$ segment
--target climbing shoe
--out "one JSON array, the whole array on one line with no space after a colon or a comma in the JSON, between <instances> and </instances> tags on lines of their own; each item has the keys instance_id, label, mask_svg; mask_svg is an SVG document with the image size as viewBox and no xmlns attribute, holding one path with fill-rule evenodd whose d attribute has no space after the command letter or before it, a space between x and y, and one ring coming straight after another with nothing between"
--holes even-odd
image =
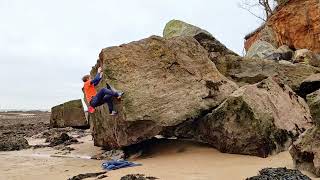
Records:
<instances>
[{"instance_id":1,"label":"climbing shoe","mask_svg":"<svg viewBox=\"0 0 320 180\"><path fill-rule=\"evenodd\" d=\"M117 112L115 111L113 111L109 114L112 116L118 115L117 114Z\"/></svg>"},{"instance_id":2,"label":"climbing shoe","mask_svg":"<svg viewBox=\"0 0 320 180\"><path fill-rule=\"evenodd\" d=\"M124 94L124 92L118 92L118 97L116 98L120 99L121 99L121 98Z\"/></svg>"},{"instance_id":3,"label":"climbing shoe","mask_svg":"<svg viewBox=\"0 0 320 180\"><path fill-rule=\"evenodd\" d=\"M94 107L90 106L88 108L88 112L90 113L94 113L95 111Z\"/></svg>"}]
</instances>

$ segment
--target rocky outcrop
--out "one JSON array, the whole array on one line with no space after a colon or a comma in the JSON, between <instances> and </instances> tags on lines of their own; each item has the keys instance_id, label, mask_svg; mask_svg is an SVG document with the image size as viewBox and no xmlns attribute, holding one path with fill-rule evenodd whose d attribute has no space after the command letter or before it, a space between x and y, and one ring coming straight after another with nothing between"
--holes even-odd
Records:
<instances>
[{"instance_id":1,"label":"rocky outcrop","mask_svg":"<svg viewBox=\"0 0 320 180\"><path fill-rule=\"evenodd\" d=\"M248 178L245 180L310 180L312 179L303 174L298 170L289 169L285 168L266 168L259 171L259 176L250 177L252 178Z\"/></svg>"},{"instance_id":2,"label":"rocky outcrop","mask_svg":"<svg viewBox=\"0 0 320 180\"><path fill-rule=\"evenodd\" d=\"M159 178L148 176L146 176L142 174L128 174L128 175L121 177L121 179L119 180L154 180L159 179Z\"/></svg>"},{"instance_id":3,"label":"rocky outcrop","mask_svg":"<svg viewBox=\"0 0 320 180\"><path fill-rule=\"evenodd\" d=\"M149 38L116 47L107 48L102 50L99 57L103 65L105 74L101 83L98 89L103 88L105 82L109 83L117 89L124 91L125 95L122 101L115 100L116 108L120 113L116 116L109 116L105 105L97 108L95 113L90 117L93 125L93 135L95 145L111 149L135 144L151 138L159 134L167 128L201 116L206 112L210 111L226 99L238 86L219 73L215 66L210 60L207 52L194 38L185 36L166 39L155 36ZM95 74L97 67L101 64L97 64L90 73Z\"/></svg>"},{"instance_id":4,"label":"rocky outcrop","mask_svg":"<svg viewBox=\"0 0 320 180\"><path fill-rule=\"evenodd\" d=\"M24 138L20 136L0 136L0 151L14 151L19 150L26 149L30 147L27 140Z\"/></svg>"},{"instance_id":5,"label":"rocky outcrop","mask_svg":"<svg viewBox=\"0 0 320 180\"><path fill-rule=\"evenodd\" d=\"M307 49L311 50L316 53L320 53L320 14L319 7L320 9L320 4L318 0L291 0L277 8L277 9L273 15L269 18L265 25L260 28L246 37L245 47L247 51L257 40L262 40L268 42L276 47L280 46L285 44L292 48L297 49Z\"/></svg>"},{"instance_id":6,"label":"rocky outcrop","mask_svg":"<svg viewBox=\"0 0 320 180\"><path fill-rule=\"evenodd\" d=\"M87 122L85 114L81 100L79 99L80 100L75 100L64 103L54 107L51 109L50 126L54 128L74 127L83 128L88 128L88 122Z\"/></svg>"},{"instance_id":7,"label":"rocky outcrop","mask_svg":"<svg viewBox=\"0 0 320 180\"><path fill-rule=\"evenodd\" d=\"M256 84L245 86L237 90L232 94L217 108L198 121L198 126L195 133L197 138L215 147L223 152L230 153L253 155L262 157L266 157L271 154L287 150L294 140L305 130L311 127L312 123L311 117L308 106L303 99L298 96L287 86L281 83L275 78L268 78Z\"/></svg>"},{"instance_id":8,"label":"rocky outcrop","mask_svg":"<svg viewBox=\"0 0 320 180\"><path fill-rule=\"evenodd\" d=\"M316 73L320 73L320 69L318 68L301 64L283 63L282 61L276 62L271 60L253 59L244 58L237 56L228 55L218 58L212 59L219 71L228 78L233 81L237 82L240 86L248 84L252 84L257 83L266 78L270 76L276 76L282 80L288 86L295 91L299 91L300 86L303 81L311 75Z\"/></svg>"},{"instance_id":9,"label":"rocky outcrop","mask_svg":"<svg viewBox=\"0 0 320 180\"><path fill-rule=\"evenodd\" d=\"M95 178L96 176L96 179L102 179L109 176L103 175L107 173L107 171L101 171L103 172L91 173L79 174L70 178L67 179L70 180L81 180L91 178Z\"/></svg>"},{"instance_id":10,"label":"rocky outcrop","mask_svg":"<svg viewBox=\"0 0 320 180\"><path fill-rule=\"evenodd\" d=\"M320 125L320 90L317 91L308 95L307 98L307 102L309 106L310 110L313 120L316 124Z\"/></svg>"},{"instance_id":11,"label":"rocky outcrop","mask_svg":"<svg viewBox=\"0 0 320 180\"><path fill-rule=\"evenodd\" d=\"M49 143L49 147L52 147L63 144L66 146L74 143L78 143L78 140L75 138L70 136L66 133L59 133L61 134L56 134L53 136L48 137L45 142L48 143Z\"/></svg>"},{"instance_id":12,"label":"rocky outcrop","mask_svg":"<svg viewBox=\"0 0 320 180\"><path fill-rule=\"evenodd\" d=\"M230 50L207 31L193 25L184 22L179 20L170 20L166 25L163 31L163 37L166 38L179 37L183 36L188 37L192 37L196 39L208 52L210 57L217 57L223 55L230 54L235 55L237 54Z\"/></svg>"},{"instance_id":13,"label":"rocky outcrop","mask_svg":"<svg viewBox=\"0 0 320 180\"><path fill-rule=\"evenodd\" d=\"M296 167L302 170L306 170L310 172L313 172L315 175L320 176L320 140L319 142L320 136L320 126L316 126L312 128L307 130L292 146L290 150L290 153L292 157Z\"/></svg>"},{"instance_id":14,"label":"rocky outcrop","mask_svg":"<svg viewBox=\"0 0 320 180\"><path fill-rule=\"evenodd\" d=\"M318 74L313 74L309 76L301 82L298 93L300 96L305 98L307 95L316 91L319 89L320 89L320 73L316 73Z\"/></svg>"}]
</instances>

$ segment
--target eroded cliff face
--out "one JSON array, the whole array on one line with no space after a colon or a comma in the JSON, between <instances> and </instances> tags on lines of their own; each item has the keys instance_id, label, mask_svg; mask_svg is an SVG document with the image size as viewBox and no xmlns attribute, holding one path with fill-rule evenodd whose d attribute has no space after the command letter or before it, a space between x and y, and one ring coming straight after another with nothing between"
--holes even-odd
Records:
<instances>
[{"instance_id":1,"label":"eroded cliff face","mask_svg":"<svg viewBox=\"0 0 320 180\"><path fill-rule=\"evenodd\" d=\"M292 48L299 49L308 49L313 51L316 53L320 53L320 0L290 0L276 10L274 15L271 16L264 26L260 28L255 32L251 34L246 37L245 48L247 51L251 46L252 44L258 40L266 41L277 47L285 44Z\"/></svg>"}]
</instances>

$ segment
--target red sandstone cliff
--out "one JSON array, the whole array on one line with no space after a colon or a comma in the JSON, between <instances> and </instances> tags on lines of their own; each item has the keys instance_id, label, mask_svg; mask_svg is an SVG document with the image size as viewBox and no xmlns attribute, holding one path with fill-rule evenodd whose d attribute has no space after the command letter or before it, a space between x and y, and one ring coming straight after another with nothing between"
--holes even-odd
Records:
<instances>
[{"instance_id":1,"label":"red sandstone cliff","mask_svg":"<svg viewBox=\"0 0 320 180\"><path fill-rule=\"evenodd\" d=\"M317 53L320 53L320 0L289 0L288 2L277 9L262 28L260 28L246 37L245 48L247 51L255 41L259 39L266 41L276 46L280 46L284 44L297 49L309 49Z\"/></svg>"}]
</instances>

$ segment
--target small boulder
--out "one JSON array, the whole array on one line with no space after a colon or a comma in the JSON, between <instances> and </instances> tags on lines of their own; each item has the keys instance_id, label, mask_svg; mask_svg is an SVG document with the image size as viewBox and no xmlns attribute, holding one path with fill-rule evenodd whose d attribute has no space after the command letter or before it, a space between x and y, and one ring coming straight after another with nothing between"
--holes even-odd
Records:
<instances>
[{"instance_id":1,"label":"small boulder","mask_svg":"<svg viewBox=\"0 0 320 180\"><path fill-rule=\"evenodd\" d=\"M296 51L295 52L293 59L293 62L296 63L301 63L306 64L317 67L320 67L320 58L316 54L311 51L307 49L300 49Z\"/></svg>"},{"instance_id":2,"label":"small boulder","mask_svg":"<svg viewBox=\"0 0 320 180\"><path fill-rule=\"evenodd\" d=\"M2 136L0 139L0 151L14 151L19 150L26 149L30 147L27 140L24 138L20 136Z\"/></svg>"},{"instance_id":3,"label":"small boulder","mask_svg":"<svg viewBox=\"0 0 320 180\"><path fill-rule=\"evenodd\" d=\"M270 55L264 58L266 59L279 61L283 60L290 61L292 60L293 54L294 53L288 46L284 45L283 45L279 47L275 52Z\"/></svg>"},{"instance_id":4,"label":"small boulder","mask_svg":"<svg viewBox=\"0 0 320 180\"><path fill-rule=\"evenodd\" d=\"M165 38L169 38L181 36L187 36L192 37L200 33L203 33L208 35L211 36L211 34L207 31L195 26L184 22L179 20L171 20L166 24L164 29L163 32L163 37Z\"/></svg>"},{"instance_id":5,"label":"small boulder","mask_svg":"<svg viewBox=\"0 0 320 180\"><path fill-rule=\"evenodd\" d=\"M310 110L313 120L316 124L320 125L320 90L317 90L317 91L308 95L307 96L307 102L309 106Z\"/></svg>"},{"instance_id":6,"label":"small boulder","mask_svg":"<svg viewBox=\"0 0 320 180\"><path fill-rule=\"evenodd\" d=\"M65 145L69 145L73 143L77 143L78 141L78 140L70 136L66 133L60 133L62 134L57 134L53 136L48 137L45 141L50 143L49 146L52 147L63 144Z\"/></svg>"},{"instance_id":7,"label":"small boulder","mask_svg":"<svg viewBox=\"0 0 320 180\"><path fill-rule=\"evenodd\" d=\"M276 53L276 48L272 45L269 43L265 41L258 40L250 47L245 56L247 58L258 58L263 59L268 57L275 53Z\"/></svg>"},{"instance_id":8,"label":"small boulder","mask_svg":"<svg viewBox=\"0 0 320 180\"><path fill-rule=\"evenodd\" d=\"M303 174L298 170L289 169L285 168L266 168L259 171L259 176L250 177L252 178L248 178L245 180L310 180L312 179Z\"/></svg>"},{"instance_id":9,"label":"small boulder","mask_svg":"<svg viewBox=\"0 0 320 180\"><path fill-rule=\"evenodd\" d=\"M88 128L88 124L83 107L82 102L79 98L78 100L75 100L64 103L54 107L51 109L50 126L54 128L76 127L79 128Z\"/></svg>"},{"instance_id":10,"label":"small boulder","mask_svg":"<svg viewBox=\"0 0 320 180\"><path fill-rule=\"evenodd\" d=\"M297 168L301 170L305 170L313 173L319 177L320 177L320 126L316 126L312 128L307 130L292 146L290 150L290 153L293 159L294 163Z\"/></svg>"},{"instance_id":11,"label":"small boulder","mask_svg":"<svg viewBox=\"0 0 320 180\"><path fill-rule=\"evenodd\" d=\"M298 93L300 96L305 98L307 95L316 91L319 89L320 89L320 73L316 73L318 74L313 74L309 76L301 82Z\"/></svg>"},{"instance_id":12,"label":"small boulder","mask_svg":"<svg viewBox=\"0 0 320 180\"><path fill-rule=\"evenodd\" d=\"M103 178L108 177L104 174L108 173L106 171L102 171L102 172L93 173L89 173L79 174L75 176L71 177L73 178L68 178L68 180L81 180L89 178L93 178L97 177L96 179L102 179L98 177L102 177Z\"/></svg>"},{"instance_id":13,"label":"small boulder","mask_svg":"<svg viewBox=\"0 0 320 180\"><path fill-rule=\"evenodd\" d=\"M197 138L215 147L221 151L227 153L231 153L260 156L261 157L266 157L271 154L278 153L287 149L298 136L311 126L312 121L308 106L304 100L298 96L287 86L279 82L274 78L268 78L259 83L252 85L244 86L237 90L232 94L217 108L203 118L198 121Z\"/></svg>"},{"instance_id":14,"label":"small boulder","mask_svg":"<svg viewBox=\"0 0 320 180\"><path fill-rule=\"evenodd\" d=\"M154 180L159 178L153 177L146 177L145 175L141 174L128 174L128 175L121 177L121 179L119 180Z\"/></svg>"},{"instance_id":15,"label":"small boulder","mask_svg":"<svg viewBox=\"0 0 320 180\"><path fill-rule=\"evenodd\" d=\"M237 55L237 54L230 50L224 45L219 41L211 34L207 31L195 26L179 20L170 20L166 25L163 31L163 37L165 38L169 38L182 36L191 37L195 38L200 44L203 47L208 51L209 55L209 56L214 57L222 55L229 54Z\"/></svg>"}]
</instances>

